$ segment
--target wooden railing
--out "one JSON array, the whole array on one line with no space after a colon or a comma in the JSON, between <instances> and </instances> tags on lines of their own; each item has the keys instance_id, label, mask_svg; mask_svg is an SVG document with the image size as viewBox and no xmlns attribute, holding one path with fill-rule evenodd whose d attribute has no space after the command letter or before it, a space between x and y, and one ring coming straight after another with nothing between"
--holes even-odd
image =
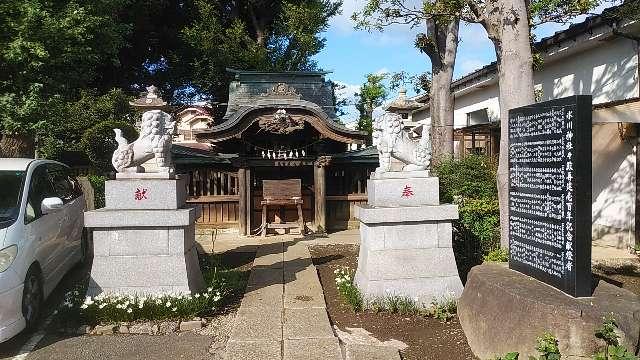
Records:
<instances>
[{"instance_id":1,"label":"wooden railing","mask_svg":"<svg viewBox=\"0 0 640 360\"><path fill-rule=\"evenodd\" d=\"M359 204L367 204L367 191L366 182L370 175L376 168L372 166L351 166L349 167L339 167L327 169L327 187L326 208L327 226L328 230L339 230L357 227L359 223L355 217L355 206Z\"/></svg>"},{"instance_id":2,"label":"wooden railing","mask_svg":"<svg viewBox=\"0 0 640 360\"><path fill-rule=\"evenodd\" d=\"M238 194L239 186L236 171L223 171L215 169L205 168L192 168L185 172L189 177L189 182L187 186L188 194L187 201L190 205L198 207L201 212L201 216L197 220L197 224L203 226L228 227L237 227L239 214L239 198Z\"/></svg>"}]
</instances>

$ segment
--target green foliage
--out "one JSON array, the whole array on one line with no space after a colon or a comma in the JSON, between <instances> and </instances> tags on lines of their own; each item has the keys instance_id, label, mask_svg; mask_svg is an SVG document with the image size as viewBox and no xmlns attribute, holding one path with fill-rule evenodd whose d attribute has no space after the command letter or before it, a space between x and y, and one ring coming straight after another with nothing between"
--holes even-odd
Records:
<instances>
[{"instance_id":1,"label":"green foliage","mask_svg":"<svg viewBox=\"0 0 640 360\"><path fill-rule=\"evenodd\" d=\"M336 276L335 281L338 291L348 304L354 312L359 312L363 310L364 306L364 302L363 297L360 291L355 284L353 278L353 271L347 268L340 268L342 269L337 269L333 272Z\"/></svg>"},{"instance_id":2,"label":"green foliage","mask_svg":"<svg viewBox=\"0 0 640 360\"><path fill-rule=\"evenodd\" d=\"M210 96L226 102L227 87L232 75L226 72L226 68L234 68L246 70L279 71L313 70L317 67L312 57L325 47L325 40L320 36L328 27L329 19L340 11L341 1L315 0L292 1L288 0L268 1L224 1L214 2L202 0L196 0L194 4L194 16L196 20L182 30L182 38L189 46L194 58L192 74L193 84Z\"/></svg>"},{"instance_id":3,"label":"green foliage","mask_svg":"<svg viewBox=\"0 0 640 360\"><path fill-rule=\"evenodd\" d=\"M117 146L113 129L118 128L122 130L124 137L130 141L134 141L138 135L137 131L134 126L129 123L121 121L111 121L107 120L97 124L87 130L83 135L81 141L81 145L88 157L96 168L104 172L112 170L111 159L112 153L116 150Z\"/></svg>"},{"instance_id":4,"label":"green foliage","mask_svg":"<svg viewBox=\"0 0 640 360\"><path fill-rule=\"evenodd\" d=\"M94 191L94 205L96 209L103 208L105 205L105 181L108 179L104 176L96 175L88 175L88 179Z\"/></svg>"},{"instance_id":5,"label":"green foliage","mask_svg":"<svg viewBox=\"0 0 640 360\"><path fill-rule=\"evenodd\" d=\"M98 124L106 121L113 122L124 122L133 124L137 116L136 111L128 104L132 98L119 89L113 89L103 95L98 95L95 91L81 90L79 99L75 101L56 101L51 104L53 112L48 118L49 129L41 139L38 146L38 152L41 157L59 160L65 151L85 151L82 142L82 137L87 130ZM111 156L109 153L104 156Z\"/></svg>"},{"instance_id":6,"label":"green foliage","mask_svg":"<svg viewBox=\"0 0 640 360\"><path fill-rule=\"evenodd\" d=\"M473 248L470 252L479 251L481 257L499 247L499 206L497 197L496 174L496 167L493 159L480 155L469 155L461 159L444 159L434 165L435 170L440 180L440 201L444 203L455 203L459 205L460 219L454 224L465 242L473 243ZM469 258L467 262L473 262Z\"/></svg>"},{"instance_id":7,"label":"green foliage","mask_svg":"<svg viewBox=\"0 0 640 360\"><path fill-rule=\"evenodd\" d=\"M100 0L90 1L82 0L50 1L40 0L4 1L0 8L0 21L3 25L0 41L0 103L0 129L3 133L24 134L40 133L50 129L47 118L51 113L52 102L75 97L79 89L89 86L98 76L98 66L116 62L118 51L125 45L123 37L128 31L129 27L114 20L114 14L124 6L124 1Z\"/></svg>"},{"instance_id":8,"label":"green foliage","mask_svg":"<svg viewBox=\"0 0 640 360\"><path fill-rule=\"evenodd\" d=\"M360 115L356 129L370 133L372 133L372 128L373 110L377 107L382 105L388 94L386 86L383 82L386 77L386 74L368 74L366 77L366 81L361 86L359 92L355 94L356 98L355 108L359 111Z\"/></svg>"},{"instance_id":9,"label":"green foliage","mask_svg":"<svg viewBox=\"0 0 640 360\"><path fill-rule=\"evenodd\" d=\"M519 358L519 353L517 352L510 352L502 356L498 356L493 359L495 360L518 360Z\"/></svg>"},{"instance_id":10,"label":"green foliage","mask_svg":"<svg viewBox=\"0 0 640 360\"><path fill-rule=\"evenodd\" d=\"M544 332L543 335L537 338L537 344L536 349L540 354L539 358L530 357L530 360L560 360L561 356L558 345L558 341L555 336L548 332Z\"/></svg>"},{"instance_id":11,"label":"green foliage","mask_svg":"<svg viewBox=\"0 0 640 360\"><path fill-rule=\"evenodd\" d=\"M595 337L604 341L606 345L594 355L593 360L638 360L638 357L619 344L619 335L616 333L617 325L612 313L603 319L602 326L595 331Z\"/></svg>"},{"instance_id":12,"label":"green foliage","mask_svg":"<svg viewBox=\"0 0 640 360\"><path fill-rule=\"evenodd\" d=\"M496 175L496 164L494 160L486 156L470 154L461 159L452 159L454 158L443 159L434 166L440 180L440 201L446 203L453 203L455 198L472 199L484 199L497 197Z\"/></svg>"},{"instance_id":13,"label":"green foliage","mask_svg":"<svg viewBox=\"0 0 640 360\"><path fill-rule=\"evenodd\" d=\"M439 301L436 301L432 303L431 311L431 315L437 319L441 320L446 322L453 318L457 311L457 304L455 298L450 298Z\"/></svg>"},{"instance_id":14,"label":"green foliage","mask_svg":"<svg viewBox=\"0 0 640 360\"><path fill-rule=\"evenodd\" d=\"M509 253L507 249L504 249L499 247L490 251L483 257L483 261L488 262L508 262L509 258Z\"/></svg>"}]
</instances>

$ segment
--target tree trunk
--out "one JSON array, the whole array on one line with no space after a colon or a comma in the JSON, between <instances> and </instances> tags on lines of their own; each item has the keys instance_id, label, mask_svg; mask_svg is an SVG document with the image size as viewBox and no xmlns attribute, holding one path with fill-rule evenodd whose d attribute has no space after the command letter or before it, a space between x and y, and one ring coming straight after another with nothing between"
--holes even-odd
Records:
<instances>
[{"instance_id":1,"label":"tree trunk","mask_svg":"<svg viewBox=\"0 0 640 360\"><path fill-rule=\"evenodd\" d=\"M2 134L0 140L0 157L15 158L21 157L32 158L35 156L35 146L33 137L26 135L6 134Z\"/></svg>"},{"instance_id":2,"label":"tree trunk","mask_svg":"<svg viewBox=\"0 0 640 360\"><path fill-rule=\"evenodd\" d=\"M509 172L508 155L509 147L508 130L508 113L510 109L535 103L532 58L532 54L530 42L530 28L528 18L528 10L525 0L499 0L501 11L500 21L493 24L499 24L499 28L495 29L499 34L499 38L494 39L498 61L499 91L501 130L499 162L497 174L497 181L500 210L501 236L501 246L505 248L509 247L509 221L508 196Z\"/></svg>"},{"instance_id":3,"label":"tree trunk","mask_svg":"<svg viewBox=\"0 0 640 360\"><path fill-rule=\"evenodd\" d=\"M459 24L459 20L455 20L447 25L434 27L437 33L434 38L438 39L437 50L437 55L440 61L432 61L432 82L430 92L430 113L432 126L431 130L432 150L432 156L434 161L438 161L442 158L453 154L454 97L451 91L451 86L455 61L457 53Z\"/></svg>"}]
</instances>

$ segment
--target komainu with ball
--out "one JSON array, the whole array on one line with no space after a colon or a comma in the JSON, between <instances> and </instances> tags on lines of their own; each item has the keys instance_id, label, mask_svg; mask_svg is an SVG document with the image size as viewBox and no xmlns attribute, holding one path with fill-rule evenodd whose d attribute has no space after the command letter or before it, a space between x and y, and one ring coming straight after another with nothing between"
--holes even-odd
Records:
<instances>
[{"instance_id":1,"label":"komainu with ball","mask_svg":"<svg viewBox=\"0 0 640 360\"><path fill-rule=\"evenodd\" d=\"M170 150L173 136L175 132L175 121L172 121L171 115L160 110L150 110L142 114L141 130L138 139L130 143L123 137L121 129L114 129L116 139L118 146L112 157L112 163L115 169L119 172L144 172L144 170L140 165L150 160L155 158L158 169L158 172L172 172L173 170Z\"/></svg>"},{"instance_id":2,"label":"komainu with ball","mask_svg":"<svg viewBox=\"0 0 640 360\"><path fill-rule=\"evenodd\" d=\"M373 145L377 147L379 155L379 160L380 166L375 170L378 174L391 171L391 157L395 158L405 164L401 171L417 171L429 169L431 161L431 143L429 135L430 131L429 126L425 126L422 137L417 142L410 138L408 133L403 130L402 117L398 114L386 112L375 120L373 124Z\"/></svg>"}]
</instances>

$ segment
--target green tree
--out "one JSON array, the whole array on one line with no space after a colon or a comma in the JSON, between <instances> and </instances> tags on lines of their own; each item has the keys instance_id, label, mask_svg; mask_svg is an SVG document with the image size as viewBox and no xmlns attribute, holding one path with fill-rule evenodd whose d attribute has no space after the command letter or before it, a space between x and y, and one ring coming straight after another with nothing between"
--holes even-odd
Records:
<instances>
[{"instance_id":1,"label":"green tree","mask_svg":"<svg viewBox=\"0 0 640 360\"><path fill-rule=\"evenodd\" d=\"M52 105L53 110L47 120L48 131L39 138L38 145L38 156L53 159L60 159L65 151L77 151L84 152L85 148L82 144L81 140L86 131L97 124L107 121L113 122L118 121L134 125L138 114L128 103L132 98L119 89L113 89L103 95L98 95L95 90L82 90L78 101L58 101Z\"/></svg>"},{"instance_id":2,"label":"green tree","mask_svg":"<svg viewBox=\"0 0 640 360\"><path fill-rule=\"evenodd\" d=\"M321 33L327 30L329 18L339 13L342 2L327 0L281 0L277 1L255 0L232 1L228 0L215 1L195 0L196 20L182 31L183 38L193 51L193 84L209 97L225 102L228 92L228 86L232 75L227 72L225 68L236 68L246 70L273 71L295 71L316 69L317 65L311 58L325 46L325 39L321 37Z\"/></svg>"},{"instance_id":3,"label":"green tree","mask_svg":"<svg viewBox=\"0 0 640 360\"><path fill-rule=\"evenodd\" d=\"M431 137L434 159L438 159L453 153L453 119L454 98L450 91L458 45L459 17L452 15L462 7L463 1L455 0L429 0L423 1L423 7L412 7L403 1L391 0L369 0L360 12L354 13L352 17L356 22L356 28L373 29L381 31L387 27L400 24L416 27L424 26L424 33L419 33L414 42L415 46L429 58L431 65L428 84L424 76L421 86L428 85L432 130ZM446 7L448 8L447 14L440 10Z\"/></svg>"},{"instance_id":4,"label":"green tree","mask_svg":"<svg viewBox=\"0 0 640 360\"><path fill-rule=\"evenodd\" d=\"M387 76L383 74L368 74L366 77L366 81L361 85L360 90L356 95L356 102L355 106L360 114L357 125L357 130L365 131L371 134L372 130L373 112L375 108L382 105L388 94L387 89L383 81Z\"/></svg>"},{"instance_id":5,"label":"green tree","mask_svg":"<svg viewBox=\"0 0 640 360\"><path fill-rule=\"evenodd\" d=\"M0 4L0 22L3 26L0 42L0 131L2 135L0 142L0 156L34 156L34 135L43 134L50 130L48 120L54 103L78 96L79 89L86 87L97 78L98 65L111 62L118 63L117 53L125 45L123 37L130 28L114 20L114 13L124 7L124 0L74 0L64 1L26 0L22 1L5 1Z\"/></svg>"},{"instance_id":6,"label":"green tree","mask_svg":"<svg viewBox=\"0 0 640 360\"><path fill-rule=\"evenodd\" d=\"M508 247L508 110L535 102L533 75L533 54L530 41L532 27L547 22L559 22L566 21L593 8L601 2L600 0L424 0L421 7L412 7L399 0L368 0L362 12L353 15L361 24L380 28L397 23L415 25L422 21L427 21L427 33L416 38L416 46L427 54L434 53L438 56L429 56L433 64L445 58L445 63L450 64L450 55L455 54L453 43L453 34L457 39L457 30L429 31L429 26L455 23L455 20L482 24L494 46L498 65L498 72L501 130L500 154L497 179L499 195L502 245ZM453 108L453 99L450 95L450 87L445 83L451 78L447 75L440 83L436 78L436 74L434 69L431 94L431 115L433 120L434 113L443 111L445 117ZM433 124L437 132L439 126L449 127L449 123L441 121ZM446 39L444 49L438 46L438 39ZM436 101L432 96L444 97L443 101ZM374 16L372 21L368 16Z\"/></svg>"}]
</instances>

